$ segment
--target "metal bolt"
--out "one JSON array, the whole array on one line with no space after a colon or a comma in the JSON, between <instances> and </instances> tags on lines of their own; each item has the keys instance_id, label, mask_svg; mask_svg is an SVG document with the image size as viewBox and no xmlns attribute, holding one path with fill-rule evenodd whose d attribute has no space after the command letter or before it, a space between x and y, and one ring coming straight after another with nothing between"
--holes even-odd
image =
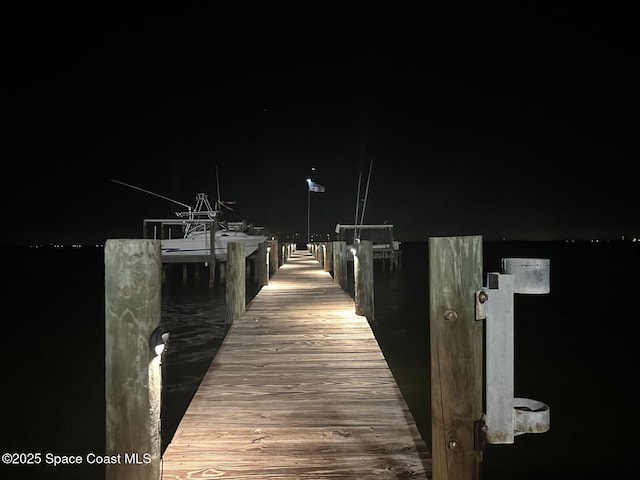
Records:
<instances>
[{"instance_id":1,"label":"metal bolt","mask_svg":"<svg viewBox=\"0 0 640 480\"><path fill-rule=\"evenodd\" d=\"M444 318L448 323L452 324L456 322L458 318L458 315L456 311L451 309L449 309L444 312Z\"/></svg>"},{"instance_id":2,"label":"metal bolt","mask_svg":"<svg viewBox=\"0 0 640 480\"><path fill-rule=\"evenodd\" d=\"M458 441L454 439L455 440L450 440L448 443L448 448L452 450L454 450L458 448Z\"/></svg>"},{"instance_id":3,"label":"metal bolt","mask_svg":"<svg viewBox=\"0 0 640 480\"><path fill-rule=\"evenodd\" d=\"M482 304L484 304L488 299L489 298L487 293L484 291L480 291L478 295L478 301Z\"/></svg>"}]
</instances>

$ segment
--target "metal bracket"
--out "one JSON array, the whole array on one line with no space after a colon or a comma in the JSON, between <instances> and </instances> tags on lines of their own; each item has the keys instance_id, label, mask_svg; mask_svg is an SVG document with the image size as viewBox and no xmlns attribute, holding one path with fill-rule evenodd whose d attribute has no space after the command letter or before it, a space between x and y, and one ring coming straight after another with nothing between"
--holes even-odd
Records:
<instances>
[{"instance_id":1,"label":"metal bracket","mask_svg":"<svg viewBox=\"0 0 640 480\"><path fill-rule=\"evenodd\" d=\"M514 397L514 293L549 293L549 259L532 259L512 258L502 260L503 273L489 273L487 277L487 285L476 293L476 320L485 320L486 340L485 354L486 362L485 380L486 384L486 413L483 419L484 427L475 426L477 445L483 444L476 429L480 428L488 444L513 444L515 436L525 433L541 433L549 430L549 407L541 402Z\"/></svg>"}]
</instances>

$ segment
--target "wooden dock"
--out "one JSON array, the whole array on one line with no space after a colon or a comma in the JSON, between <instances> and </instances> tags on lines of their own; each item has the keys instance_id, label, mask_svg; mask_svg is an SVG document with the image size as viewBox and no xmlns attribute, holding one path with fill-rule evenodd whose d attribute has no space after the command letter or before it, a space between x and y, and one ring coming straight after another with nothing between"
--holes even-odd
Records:
<instances>
[{"instance_id":1,"label":"wooden dock","mask_svg":"<svg viewBox=\"0 0 640 480\"><path fill-rule=\"evenodd\" d=\"M353 301L311 255L305 251L294 253L247 306L246 314L234 321L163 456L162 479L359 479L431 479L431 457L365 317L355 315Z\"/></svg>"}]
</instances>

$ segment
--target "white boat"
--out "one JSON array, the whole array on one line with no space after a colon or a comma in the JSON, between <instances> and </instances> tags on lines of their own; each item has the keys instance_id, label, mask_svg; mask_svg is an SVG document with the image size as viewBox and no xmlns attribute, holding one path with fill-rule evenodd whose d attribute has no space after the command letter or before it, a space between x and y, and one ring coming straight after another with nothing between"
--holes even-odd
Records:
<instances>
[{"instance_id":1,"label":"white boat","mask_svg":"<svg viewBox=\"0 0 640 480\"><path fill-rule=\"evenodd\" d=\"M193 207L147 190L115 180L112 181L159 197L187 208L187 211L176 212L177 217L183 220L153 219L144 219L145 231L148 224L160 225L161 252L163 257L171 257L173 261L179 261L183 259L187 261L196 257L206 257L212 254L211 232L214 231L213 246L216 262L227 262L227 246L229 242L240 242L244 243L245 256L249 256L257 250L260 244L269 238L261 233L264 228L247 226L245 222L224 222L220 220L223 208L232 209L228 206L234 202L216 201L216 208L212 208L206 193L197 193L196 198L196 205ZM165 227L180 226L182 230L182 236L177 238L162 238ZM153 238L157 238L158 231L155 227Z\"/></svg>"},{"instance_id":2,"label":"white boat","mask_svg":"<svg viewBox=\"0 0 640 480\"><path fill-rule=\"evenodd\" d=\"M210 255L211 243L210 231L208 228L203 230L193 231L193 230L181 238L161 240L162 256L190 256ZM268 239L266 236L221 228L215 231L214 238L214 253L217 262L227 262L227 244L230 242L240 242L244 243L245 256L249 256L256 251L261 243Z\"/></svg>"},{"instance_id":3,"label":"white boat","mask_svg":"<svg viewBox=\"0 0 640 480\"><path fill-rule=\"evenodd\" d=\"M352 248L362 240L368 240L372 241L373 259L385 259L392 258L400 254L400 241L394 240L393 231L394 226L391 224L382 224L378 225L368 224L351 225L343 224L337 224L335 230L337 236L337 240L346 242L347 246L348 258L352 258Z\"/></svg>"}]
</instances>

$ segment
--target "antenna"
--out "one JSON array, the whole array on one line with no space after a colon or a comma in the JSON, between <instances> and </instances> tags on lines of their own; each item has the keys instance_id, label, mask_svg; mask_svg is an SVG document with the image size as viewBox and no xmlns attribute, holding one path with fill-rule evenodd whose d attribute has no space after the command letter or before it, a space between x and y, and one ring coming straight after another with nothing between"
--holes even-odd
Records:
<instances>
[{"instance_id":1,"label":"antenna","mask_svg":"<svg viewBox=\"0 0 640 480\"><path fill-rule=\"evenodd\" d=\"M113 182L134 189L141 191L148 194L156 196L163 199L177 204L187 208L191 211L192 207L188 205L178 201L162 195L144 189L118 180L112 179Z\"/></svg>"}]
</instances>

